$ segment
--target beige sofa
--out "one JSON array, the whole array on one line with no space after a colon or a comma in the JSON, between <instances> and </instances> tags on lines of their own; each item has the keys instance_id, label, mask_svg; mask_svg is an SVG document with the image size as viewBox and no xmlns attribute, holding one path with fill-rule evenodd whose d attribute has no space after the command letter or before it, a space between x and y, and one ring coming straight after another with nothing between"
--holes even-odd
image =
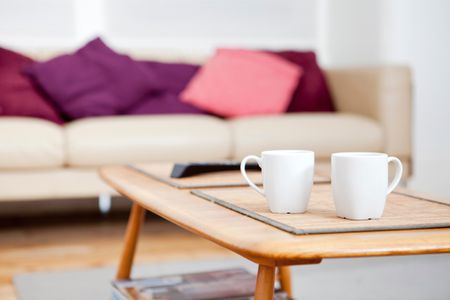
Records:
<instances>
[{"instance_id":1,"label":"beige sofa","mask_svg":"<svg viewBox=\"0 0 450 300\"><path fill-rule=\"evenodd\" d=\"M189 115L129 116L104 117L84 119L61 126L42 120L27 118L0 118L0 201L82 198L96 197L100 194L113 192L98 177L96 170L100 165L135 163L140 162L239 159L248 154L256 154L268 149L301 148L315 150L317 166L326 168L331 153L341 151L382 151L399 157L408 165L411 157L411 128L410 124L411 104L411 75L407 67L395 66L380 66L355 69L325 70L338 112L334 113L296 113L280 115L250 117L226 120L208 116Z\"/></svg>"}]
</instances>

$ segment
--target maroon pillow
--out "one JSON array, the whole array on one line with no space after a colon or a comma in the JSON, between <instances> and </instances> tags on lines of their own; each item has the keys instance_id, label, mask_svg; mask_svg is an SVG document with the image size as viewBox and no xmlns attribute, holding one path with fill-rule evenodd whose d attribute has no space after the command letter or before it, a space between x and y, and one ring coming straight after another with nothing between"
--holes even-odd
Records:
<instances>
[{"instance_id":1,"label":"maroon pillow","mask_svg":"<svg viewBox=\"0 0 450 300\"><path fill-rule=\"evenodd\" d=\"M138 62L133 60L127 56L116 53L103 43L101 39L97 38L84 46L74 53L58 57L43 63L38 63L29 68L28 73L50 97L54 104L66 118L70 120L92 116L100 116L121 114L138 101L153 88L151 84L155 80L149 72Z\"/></svg>"},{"instance_id":2,"label":"maroon pillow","mask_svg":"<svg viewBox=\"0 0 450 300\"><path fill-rule=\"evenodd\" d=\"M285 51L280 52L276 52L276 54L291 62L296 64L303 68L304 72L294 93L290 104L288 107L287 112L327 112L334 111L334 108L330 92L329 91L324 74L317 63L315 52Z\"/></svg>"},{"instance_id":3,"label":"maroon pillow","mask_svg":"<svg viewBox=\"0 0 450 300\"><path fill-rule=\"evenodd\" d=\"M33 84L26 75L22 73L22 69L32 64L33 60L22 55L0 47L0 116L21 116L43 118L58 123L62 123L62 119L57 112Z\"/></svg>"}]
</instances>

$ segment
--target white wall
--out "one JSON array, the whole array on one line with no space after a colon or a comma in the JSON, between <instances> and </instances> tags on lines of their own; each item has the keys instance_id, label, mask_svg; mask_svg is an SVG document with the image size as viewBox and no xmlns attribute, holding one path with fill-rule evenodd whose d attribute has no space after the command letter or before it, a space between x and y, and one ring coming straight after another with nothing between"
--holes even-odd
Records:
<instances>
[{"instance_id":1,"label":"white wall","mask_svg":"<svg viewBox=\"0 0 450 300\"><path fill-rule=\"evenodd\" d=\"M18 49L72 48L99 34L105 37L113 46L124 49L154 49L172 51L184 51L209 52L220 45L231 46L269 48L316 48L317 40L317 5L315 0L132 0L125 1L119 0L0 0L0 43Z\"/></svg>"},{"instance_id":2,"label":"white wall","mask_svg":"<svg viewBox=\"0 0 450 300\"><path fill-rule=\"evenodd\" d=\"M385 34L384 49L384 59L388 62L398 62L405 63L411 66L413 70L415 86L414 85L415 99L413 108L414 132L413 150L414 160L414 176L411 181L411 186L418 190L439 195L450 199L450 20L449 16L450 8L450 1L442 0L417 1L399 0L390 1L386 0L386 16L383 30Z\"/></svg>"},{"instance_id":3,"label":"white wall","mask_svg":"<svg viewBox=\"0 0 450 300\"><path fill-rule=\"evenodd\" d=\"M328 66L342 66L375 64L381 62L382 52L382 34L380 26L380 21L382 14L382 8L380 1L368 0L341 0L337 1L329 0L323 0L323 22L324 24L322 50L322 63Z\"/></svg>"},{"instance_id":4,"label":"white wall","mask_svg":"<svg viewBox=\"0 0 450 300\"><path fill-rule=\"evenodd\" d=\"M450 19L447 15L450 11L450 2L445 0L431 0L427 1L415 0L343 0L337 1L327 0L325 7L327 19L324 63L329 66L376 64L384 63L405 64L412 68L414 87L413 112L413 177L410 182L410 187L423 192L450 199L450 54Z\"/></svg>"}]
</instances>

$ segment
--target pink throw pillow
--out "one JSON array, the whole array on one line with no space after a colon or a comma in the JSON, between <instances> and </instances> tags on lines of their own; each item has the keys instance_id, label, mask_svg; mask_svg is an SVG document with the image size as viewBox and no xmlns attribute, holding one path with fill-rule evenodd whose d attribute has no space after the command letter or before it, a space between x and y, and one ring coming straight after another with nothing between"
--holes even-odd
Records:
<instances>
[{"instance_id":1,"label":"pink throw pillow","mask_svg":"<svg viewBox=\"0 0 450 300\"><path fill-rule=\"evenodd\" d=\"M293 93L298 84L302 71L301 67L291 63L273 54L260 51L225 49L219 49L211 59L201 68L181 94L182 101L189 103L199 108L224 117L232 117L261 114L273 114L285 112L290 102Z\"/></svg>"}]
</instances>

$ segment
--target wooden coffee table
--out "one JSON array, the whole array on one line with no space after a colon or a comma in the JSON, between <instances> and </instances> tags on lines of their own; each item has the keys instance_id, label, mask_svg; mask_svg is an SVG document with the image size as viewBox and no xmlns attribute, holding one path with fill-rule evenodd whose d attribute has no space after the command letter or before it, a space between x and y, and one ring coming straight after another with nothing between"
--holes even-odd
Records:
<instances>
[{"instance_id":1,"label":"wooden coffee table","mask_svg":"<svg viewBox=\"0 0 450 300\"><path fill-rule=\"evenodd\" d=\"M242 256L259 265L256 284L255 299L272 299L276 270L279 270L281 286L286 292L291 293L289 265L316 264L325 258L337 258L421 254L450 252L450 228L406 230L342 233L324 234L294 235L225 208L191 194L189 189L178 189L156 180L125 166L102 167L100 173L103 179L123 195L129 198L133 203L125 237L124 248L116 279L128 279L131 271L140 226L143 221L146 209L195 234L205 238Z\"/></svg>"}]
</instances>

